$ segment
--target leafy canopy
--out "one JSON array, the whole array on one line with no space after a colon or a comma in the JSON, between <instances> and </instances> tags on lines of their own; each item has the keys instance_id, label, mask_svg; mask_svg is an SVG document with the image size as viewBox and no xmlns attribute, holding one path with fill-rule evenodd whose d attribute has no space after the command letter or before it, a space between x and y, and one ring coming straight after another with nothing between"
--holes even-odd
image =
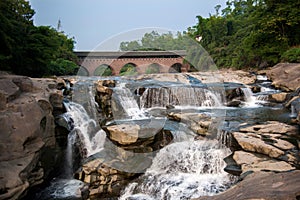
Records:
<instances>
[{"instance_id":1,"label":"leafy canopy","mask_svg":"<svg viewBox=\"0 0 300 200\"><path fill-rule=\"evenodd\" d=\"M69 38L61 32L47 26L41 26L37 27L33 25L33 21L32 19L35 13L27 1L23 0L0 0L0 43L1 47L0 52L0 70L7 70L17 74L26 75L34 77L38 77L50 75L57 75L74 74L78 66L74 62L76 61L76 57L73 52L74 44L74 38Z\"/></svg>"},{"instance_id":2,"label":"leafy canopy","mask_svg":"<svg viewBox=\"0 0 300 200\"><path fill-rule=\"evenodd\" d=\"M204 48L213 59L218 67L250 68L271 66L281 61L292 62L298 62L300 42L300 1L290 0L283 1L273 0L227 0L225 8L221 9L220 4L215 7L216 13L207 18L201 16L197 16L197 24L188 28L184 33L179 33L175 36L170 33L164 34L160 34L153 32L145 34L141 41L121 42L120 47L121 51L138 50L178 50L185 49L192 55L187 59L195 66L203 66L203 64L209 66L208 55L200 56L204 51L193 51L193 45L185 38L189 37L193 39L197 39L198 43Z\"/></svg>"}]
</instances>

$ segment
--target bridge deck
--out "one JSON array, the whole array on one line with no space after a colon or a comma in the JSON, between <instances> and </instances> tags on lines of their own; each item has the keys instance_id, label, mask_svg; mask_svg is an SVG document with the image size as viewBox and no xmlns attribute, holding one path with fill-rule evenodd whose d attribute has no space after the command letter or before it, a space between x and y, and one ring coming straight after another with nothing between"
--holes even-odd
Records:
<instances>
[{"instance_id":1,"label":"bridge deck","mask_svg":"<svg viewBox=\"0 0 300 200\"><path fill-rule=\"evenodd\" d=\"M76 54L78 58L92 57L99 58L145 58L154 57L158 58L173 57L183 57L187 54L185 50L177 50L175 51L75 51L75 56Z\"/></svg>"}]
</instances>

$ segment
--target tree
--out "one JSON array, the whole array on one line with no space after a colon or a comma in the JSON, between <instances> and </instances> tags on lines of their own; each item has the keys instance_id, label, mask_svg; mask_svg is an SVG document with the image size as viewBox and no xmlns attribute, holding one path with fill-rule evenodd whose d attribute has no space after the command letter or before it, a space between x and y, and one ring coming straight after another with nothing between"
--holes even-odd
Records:
<instances>
[{"instance_id":1,"label":"tree","mask_svg":"<svg viewBox=\"0 0 300 200\"><path fill-rule=\"evenodd\" d=\"M69 67L74 68L76 57L73 52L74 44L74 39L70 38L50 27L44 26L36 27L33 25L32 18L34 14L34 10L30 6L28 2L24 0L2 0L0 3L0 23L1 27L0 32L0 42L1 46L0 57L0 70L8 70L17 74L26 75L34 77L38 77L55 74L55 70L50 68L56 66L55 69L59 70L58 74L64 73L62 69L65 67L65 72L69 74ZM66 66L67 62L71 66ZM60 68L57 67L61 64Z\"/></svg>"},{"instance_id":2,"label":"tree","mask_svg":"<svg viewBox=\"0 0 300 200\"><path fill-rule=\"evenodd\" d=\"M128 63L129 64L125 64L120 71L120 76L131 76L136 75L138 74L136 70L136 66L134 64Z\"/></svg>"},{"instance_id":3,"label":"tree","mask_svg":"<svg viewBox=\"0 0 300 200\"><path fill-rule=\"evenodd\" d=\"M0 55L0 69L11 70L10 62L16 58L18 54L25 53L23 48L27 43L26 37L32 26L33 26L32 19L34 12L31 8L28 2L24 0L0 0L0 42L1 46Z\"/></svg>"}]
</instances>

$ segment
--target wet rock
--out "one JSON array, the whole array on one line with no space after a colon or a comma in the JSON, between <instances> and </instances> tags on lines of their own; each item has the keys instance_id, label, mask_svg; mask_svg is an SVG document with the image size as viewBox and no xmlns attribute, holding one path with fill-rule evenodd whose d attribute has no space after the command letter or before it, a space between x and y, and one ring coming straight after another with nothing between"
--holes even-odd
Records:
<instances>
[{"instance_id":1,"label":"wet rock","mask_svg":"<svg viewBox=\"0 0 300 200\"><path fill-rule=\"evenodd\" d=\"M76 173L75 177L80 180L89 185L89 199L98 199L110 197L110 198L115 197L115 198L119 196L121 191L127 183L137 175L134 173L130 173L118 170L111 167L104 163L104 160L100 158L94 160L84 163L81 170Z\"/></svg>"},{"instance_id":2,"label":"wet rock","mask_svg":"<svg viewBox=\"0 0 300 200\"><path fill-rule=\"evenodd\" d=\"M169 119L177 121L182 122L188 125L191 130L200 135L205 136L209 134L208 131L212 122L212 118L209 116L204 114L186 113L176 113L172 112L168 114L168 117Z\"/></svg>"},{"instance_id":3,"label":"wet rock","mask_svg":"<svg viewBox=\"0 0 300 200\"><path fill-rule=\"evenodd\" d=\"M235 100L228 102L226 105L226 106L231 107L238 107L243 103L239 100Z\"/></svg>"},{"instance_id":4,"label":"wet rock","mask_svg":"<svg viewBox=\"0 0 300 200\"><path fill-rule=\"evenodd\" d=\"M299 87L300 83L300 64L298 63L279 63L273 67L269 70L266 71L267 76L274 82L272 83L275 87L285 91L294 91Z\"/></svg>"},{"instance_id":5,"label":"wet rock","mask_svg":"<svg viewBox=\"0 0 300 200\"><path fill-rule=\"evenodd\" d=\"M285 107L289 108L291 111L291 117L293 117L292 122L292 123L296 123L300 124L300 86L295 92L290 95L290 97L289 101L285 104Z\"/></svg>"},{"instance_id":6,"label":"wet rock","mask_svg":"<svg viewBox=\"0 0 300 200\"><path fill-rule=\"evenodd\" d=\"M226 172L235 176L239 176L242 172L241 166L236 163L236 162L233 158L233 154L230 155L224 158L224 160L226 163L226 168L225 166L224 171L226 171Z\"/></svg>"},{"instance_id":7,"label":"wet rock","mask_svg":"<svg viewBox=\"0 0 300 200\"><path fill-rule=\"evenodd\" d=\"M132 123L134 122L129 120L127 124L125 121L121 124L109 125L103 127L103 129L107 133L107 137L116 145L127 151L138 153L142 153L151 152L161 149L172 141L173 137L171 132L163 129L164 122L160 120L156 120L152 119L152 120L137 121L137 123Z\"/></svg>"},{"instance_id":8,"label":"wet rock","mask_svg":"<svg viewBox=\"0 0 300 200\"><path fill-rule=\"evenodd\" d=\"M283 200L292 200L299 199L300 195L299 180L300 182L300 170L295 170L297 171L277 173L271 172L256 172L249 175L245 177L243 181L239 182L234 186L228 190L224 192L214 196L205 197L201 197L194 200L215 200L234 199L236 200L255 199L274 200L272 199Z\"/></svg>"},{"instance_id":9,"label":"wet rock","mask_svg":"<svg viewBox=\"0 0 300 200\"><path fill-rule=\"evenodd\" d=\"M176 107L172 105L168 105L167 104L166 109L170 109L168 110L173 109Z\"/></svg>"},{"instance_id":10,"label":"wet rock","mask_svg":"<svg viewBox=\"0 0 300 200\"><path fill-rule=\"evenodd\" d=\"M225 87L226 102L226 106L236 107L240 105L244 99L244 94L241 89L242 88L244 88L244 85L240 84L233 83L229 83L229 86L227 87Z\"/></svg>"},{"instance_id":11,"label":"wet rock","mask_svg":"<svg viewBox=\"0 0 300 200\"><path fill-rule=\"evenodd\" d=\"M261 92L261 87L257 85L252 85L254 86L250 86L250 88L254 94L255 93Z\"/></svg>"},{"instance_id":12,"label":"wet rock","mask_svg":"<svg viewBox=\"0 0 300 200\"><path fill-rule=\"evenodd\" d=\"M288 100L286 104L285 102L285 107L289 108L290 107L291 107L292 102L293 102L300 98L300 96L293 96L289 101Z\"/></svg>"},{"instance_id":13,"label":"wet rock","mask_svg":"<svg viewBox=\"0 0 300 200\"><path fill-rule=\"evenodd\" d=\"M60 78L56 78L56 84L57 82L56 89L61 90L68 88L67 87L67 85L64 79Z\"/></svg>"},{"instance_id":14,"label":"wet rock","mask_svg":"<svg viewBox=\"0 0 300 200\"><path fill-rule=\"evenodd\" d=\"M95 99L98 104L100 109L103 113L105 117L110 118L113 116L112 105L112 95L113 91L112 88L115 87L116 83L114 80L100 80L96 82L96 89L97 91Z\"/></svg>"}]
</instances>

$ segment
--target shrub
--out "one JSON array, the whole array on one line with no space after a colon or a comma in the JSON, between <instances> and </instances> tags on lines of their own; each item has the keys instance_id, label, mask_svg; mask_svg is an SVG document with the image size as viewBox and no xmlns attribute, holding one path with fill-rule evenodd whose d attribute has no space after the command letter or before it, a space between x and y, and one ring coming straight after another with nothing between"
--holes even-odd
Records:
<instances>
[{"instance_id":1,"label":"shrub","mask_svg":"<svg viewBox=\"0 0 300 200\"><path fill-rule=\"evenodd\" d=\"M282 54L281 59L284 62L295 62L299 63L300 61L300 47L296 47L292 48L288 50Z\"/></svg>"}]
</instances>

